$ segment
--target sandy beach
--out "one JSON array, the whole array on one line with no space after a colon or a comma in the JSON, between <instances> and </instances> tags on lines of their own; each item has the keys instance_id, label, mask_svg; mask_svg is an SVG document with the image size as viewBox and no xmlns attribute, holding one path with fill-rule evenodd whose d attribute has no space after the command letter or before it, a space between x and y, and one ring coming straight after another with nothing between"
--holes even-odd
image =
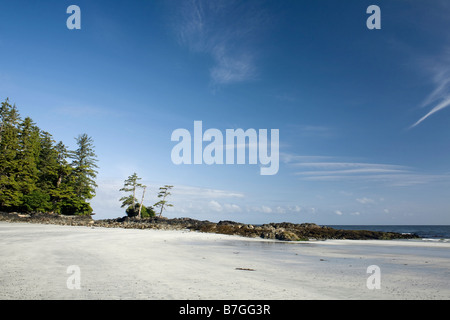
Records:
<instances>
[{"instance_id":1,"label":"sandy beach","mask_svg":"<svg viewBox=\"0 0 450 320\"><path fill-rule=\"evenodd\" d=\"M81 227L0 222L0 299L182 299L199 300L208 299L269 300L317 299L450 299L450 243L415 240L337 240L298 242L289 242L185 231L142 230ZM379 266L380 273L380 289L368 289L367 280L373 275L366 270L371 265Z\"/></svg>"}]
</instances>

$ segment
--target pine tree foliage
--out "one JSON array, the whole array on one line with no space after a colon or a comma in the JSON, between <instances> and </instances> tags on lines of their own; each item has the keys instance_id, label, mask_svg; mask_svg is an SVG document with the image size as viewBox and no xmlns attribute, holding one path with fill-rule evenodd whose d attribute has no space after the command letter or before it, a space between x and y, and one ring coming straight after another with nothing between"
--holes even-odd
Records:
<instances>
[{"instance_id":1,"label":"pine tree foliage","mask_svg":"<svg viewBox=\"0 0 450 320\"><path fill-rule=\"evenodd\" d=\"M138 182L141 178L135 173L131 174L124 182L124 187L119 190L130 194L125 196L119 199L122 203L121 207L127 207L126 212L128 216L138 216L140 219L140 214L142 210L141 206L140 206L136 197L136 192L139 187L145 190L146 186Z\"/></svg>"},{"instance_id":2,"label":"pine tree foliage","mask_svg":"<svg viewBox=\"0 0 450 320\"><path fill-rule=\"evenodd\" d=\"M170 194L171 196L170 190L174 187L170 185L166 185L164 186L159 188L158 198L162 199L153 205L157 208L159 207L160 209L159 217L160 216L161 218L163 210L167 207L173 207L173 205L169 203L168 202L166 199Z\"/></svg>"},{"instance_id":3,"label":"pine tree foliage","mask_svg":"<svg viewBox=\"0 0 450 320\"><path fill-rule=\"evenodd\" d=\"M19 185L17 181L17 175L19 144L19 128L20 116L16 107L11 105L7 99L1 103L0 112L0 207L8 207L15 208L20 202L21 196Z\"/></svg>"},{"instance_id":4,"label":"pine tree foliage","mask_svg":"<svg viewBox=\"0 0 450 320\"><path fill-rule=\"evenodd\" d=\"M78 149L74 151L69 152L69 157L73 160L71 165L73 169L71 174L72 176L76 195L80 198L86 200L93 198L95 195L95 188L97 187L95 180L97 173L95 169L97 167L96 163L97 161L92 138L86 134L82 134L76 138Z\"/></svg>"},{"instance_id":5,"label":"pine tree foliage","mask_svg":"<svg viewBox=\"0 0 450 320\"><path fill-rule=\"evenodd\" d=\"M8 99L1 103L0 112L0 211L51 212L67 214L79 214L84 215L92 213L92 209L87 201L95 196L97 161L92 138L85 134L80 135L76 139L78 147L75 151L69 151L61 141L56 145L51 134L42 130L28 117L22 120L15 105L11 105Z\"/></svg>"}]
</instances>

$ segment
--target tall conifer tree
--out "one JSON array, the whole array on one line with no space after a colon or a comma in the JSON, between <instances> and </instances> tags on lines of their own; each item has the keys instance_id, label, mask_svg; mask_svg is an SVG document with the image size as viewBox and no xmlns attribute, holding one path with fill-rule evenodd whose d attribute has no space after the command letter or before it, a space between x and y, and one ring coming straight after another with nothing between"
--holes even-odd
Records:
<instances>
[{"instance_id":1,"label":"tall conifer tree","mask_svg":"<svg viewBox=\"0 0 450 320\"><path fill-rule=\"evenodd\" d=\"M68 214L92 214L92 209L87 201L95 196L97 165L92 138L84 134L76 138L78 148L74 151L68 151L65 145L61 142L56 145L50 133L43 131L27 116L22 122L16 107L11 105L7 99L0 105L0 210L7 211L25 211L52 212ZM67 159L73 160L70 164Z\"/></svg>"},{"instance_id":2,"label":"tall conifer tree","mask_svg":"<svg viewBox=\"0 0 450 320\"><path fill-rule=\"evenodd\" d=\"M30 117L26 117L19 126L19 149L17 155L17 173L16 180L19 184L20 191L25 195L29 194L37 188L38 174L38 166L40 147L40 130L34 123Z\"/></svg>"},{"instance_id":3,"label":"tall conifer tree","mask_svg":"<svg viewBox=\"0 0 450 320\"><path fill-rule=\"evenodd\" d=\"M16 210L19 205L22 194L21 194L19 185L16 180L16 176L18 171L17 155L19 148L19 131L18 126L21 120L17 108L9 103L9 99L7 99L1 103L0 112L0 209L7 211Z\"/></svg>"},{"instance_id":4,"label":"tall conifer tree","mask_svg":"<svg viewBox=\"0 0 450 320\"><path fill-rule=\"evenodd\" d=\"M97 186L95 180L97 173L96 168L99 166L95 165L97 161L93 143L93 139L86 134L82 134L76 138L78 147L77 150L69 152L69 156L72 160L72 166L73 170L72 173L74 189L76 196L84 200L89 200L95 196L95 189Z\"/></svg>"}]
</instances>

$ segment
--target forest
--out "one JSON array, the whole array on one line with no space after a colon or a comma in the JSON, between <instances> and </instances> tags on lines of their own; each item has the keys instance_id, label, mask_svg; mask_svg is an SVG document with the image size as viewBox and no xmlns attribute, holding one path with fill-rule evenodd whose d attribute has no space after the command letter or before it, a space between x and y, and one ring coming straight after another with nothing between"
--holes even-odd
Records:
<instances>
[{"instance_id":1,"label":"forest","mask_svg":"<svg viewBox=\"0 0 450 320\"><path fill-rule=\"evenodd\" d=\"M77 148L70 151L62 141L56 143L51 134L39 128L30 117L21 118L17 107L11 104L8 98L1 103L0 112L0 211L9 212L49 212L68 215L91 215L93 211L88 201L95 196L97 168L97 158L94 148L93 139L85 133L75 137Z\"/></svg>"}]
</instances>

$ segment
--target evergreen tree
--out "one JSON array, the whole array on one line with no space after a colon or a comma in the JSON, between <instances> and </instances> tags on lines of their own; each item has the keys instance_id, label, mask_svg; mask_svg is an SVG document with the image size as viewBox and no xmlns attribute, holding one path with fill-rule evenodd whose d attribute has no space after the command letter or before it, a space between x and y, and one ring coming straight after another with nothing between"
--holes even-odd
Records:
<instances>
[{"instance_id":1,"label":"evergreen tree","mask_svg":"<svg viewBox=\"0 0 450 320\"><path fill-rule=\"evenodd\" d=\"M58 165L57 173L57 177L56 188L60 188L63 183L67 181L67 177L71 174L72 168L68 162L67 160L69 156L69 152L66 147L62 141L61 141L56 145L55 150L57 154L57 167Z\"/></svg>"},{"instance_id":2,"label":"evergreen tree","mask_svg":"<svg viewBox=\"0 0 450 320\"><path fill-rule=\"evenodd\" d=\"M54 141L50 133L43 131L42 130L40 138L40 149L38 161L39 178L37 184L40 190L46 193L51 193L56 187L58 176L58 153L54 144Z\"/></svg>"},{"instance_id":3,"label":"evergreen tree","mask_svg":"<svg viewBox=\"0 0 450 320\"><path fill-rule=\"evenodd\" d=\"M62 205L61 209L61 213L68 214L73 214L86 215L92 213L92 209L87 201L95 196L95 189L98 185L94 182L98 171L95 170L97 161L92 138L86 134L82 134L76 138L78 149L74 151L69 151L68 154L72 161L71 165L72 169L68 182L73 191L73 195L66 199Z\"/></svg>"},{"instance_id":4,"label":"evergreen tree","mask_svg":"<svg viewBox=\"0 0 450 320\"><path fill-rule=\"evenodd\" d=\"M145 188L145 186L139 183L138 180L142 180L140 179L135 172L124 181L124 187L118 191L128 192L132 193L119 199L122 203L121 207L127 207L127 211L126 211L129 216L134 216L138 215L139 209L139 205L137 205L136 190L138 188Z\"/></svg>"},{"instance_id":5,"label":"evergreen tree","mask_svg":"<svg viewBox=\"0 0 450 320\"><path fill-rule=\"evenodd\" d=\"M159 215L161 218L162 214L162 213L165 207L173 207L173 205L167 202L166 197L172 194L169 191L174 187L170 185L166 185L163 187L158 188L160 189L160 190L158 194L158 198L162 198L163 199L153 205L155 206L153 207L161 207Z\"/></svg>"},{"instance_id":6,"label":"evergreen tree","mask_svg":"<svg viewBox=\"0 0 450 320\"><path fill-rule=\"evenodd\" d=\"M66 212L69 211L70 205L69 200L75 196L73 185L70 180L71 176L72 168L67 160L69 156L69 152L61 140L55 147L56 154L57 170L56 184L54 189L52 193L52 197L53 211L61 214L63 207L66 208Z\"/></svg>"},{"instance_id":7,"label":"evergreen tree","mask_svg":"<svg viewBox=\"0 0 450 320\"><path fill-rule=\"evenodd\" d=\"M38 189L36 189L30 193L22 196L21 206L21 210L28 212L49 212L52 208L50 200L50 195Z\"/></svg>"},{"instance_id":8,"label":"evergreen tree","mask_svg":"<svg viewBox=\"0 0 450 320\"><path fill-rule=\"evenodd\" d=\"M78 149L70 152L61 141L56 146L50 133L43 131L27 116L22 122L17 109L9 103L9 98L0 105L0 210L7 211L15 211L19 210L45 212L51 211L66 214L92 214L92 209L87 201L95 196L95 180L97 172L96 158L92 139L85 134L76 138ZM73 159L69 165L68 158Z\"/></svg>"},{"instance_id":9,"label":"evergreen tree","mask_svg":"<svg viewBox=\"0 0 450 320\"><path fill-rule=\"evenodd\" d=\"M38 166L40 147L40 129L33 123L32 118L26 117L19 126L19 151L17 154L17 175L16 180L19 184L20 191L25 195L29 194L37 188L38 174Z\"/></svg>"},{"instance_id":10,"label":"evergreen tree","mask_svg":"<svg viewBox=\"0 0 450 320\"><path fill-rule=\"evenodd\" d=\"M39 172L37 186L41 195L39 204L41 208L45 207L48 211L55 212L59 212L56 206L57 201L56 199L59 168L58 157L58 152L53 139L50 133L41 130L40 143L40 149L38 161L38 170ZM42 209L36 209L36 211L40 211ZM34 200L37 197L35 193Z\"/></svg>"},{"instance_id":11,"label":"evergreen tree","mask_svg":"<svg viewBox=\"0 0 450 320\"><path fill-rule=\"evenodd\" d=\"M7 99L1 103L0 112L0 210L11 211L16 210L20 203L21 195L19 183L16 181L18 170L17 155L19 148L19 131L18 127L21 120L17 108L9 103L9 99Z\"/></svg>"},{"instance_id":12,"label":"evergreen tree","mask_svg":"<svg viewBox=\"0 0 450 320\"><path fill-rule=\"evenodd\" d=\"M88 200L95 196L95 188L97 187L95 180L97 172L94 168L97 168L96 161L97 163L96 155L94 151L93 140L86 134L82 134L76 138L78 149L74 151L69 151L69 157L73 160L71 165L73 169L72 172L72 180L75 194L79 199Z\"/></svg>"}]
</instances>

